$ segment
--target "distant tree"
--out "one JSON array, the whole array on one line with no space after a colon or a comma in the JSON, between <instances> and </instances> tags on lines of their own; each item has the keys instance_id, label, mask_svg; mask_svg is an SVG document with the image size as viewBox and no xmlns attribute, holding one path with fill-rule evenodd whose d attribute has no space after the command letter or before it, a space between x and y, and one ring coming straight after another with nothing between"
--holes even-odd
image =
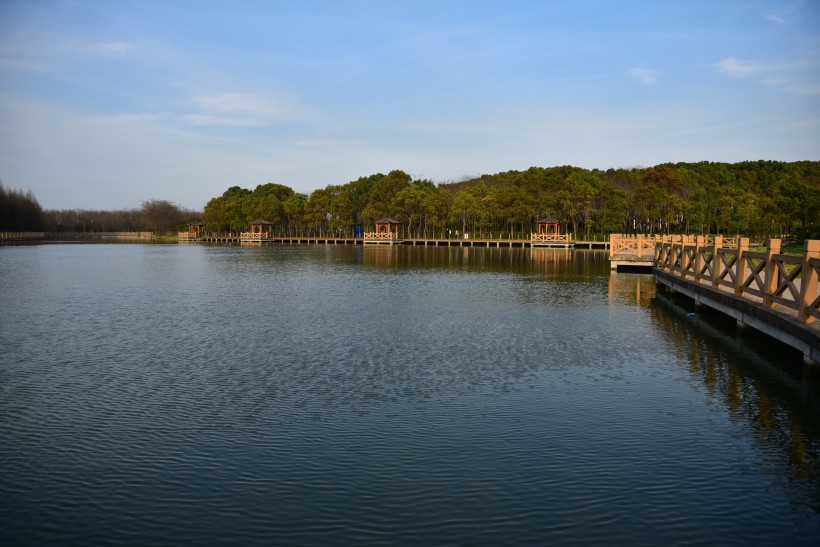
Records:
<instances>
[{"instance_id":1,"label":"distant tree","mask_svg":"<svg viewBox=\"0 0 820 547\"><path fill-rule=\"evenodd\" d=\"M43 230L44 218L42 208L31 190L25 193L19 190L6 190L0 182L0 230L7 231L39 231Z\"/></svg>"},{"instance_id":2,"label":"distant tree","mask_svg":"<svg viewBox=\"0 0 820 547\"><path fill-rule=\"evenodd\" d=\"M411 183L412 177L408 174L399 170L393 170L385 176L381 177L372 184L367 204L362 213L364 222L372 223L376 220L395 214L391 209L392 200L400 191Z\"/></svg>"},{"instance_id":3,"label":"distant tree","mask_svg":"<svg viewBox=\"0 0 820 547\"><path fill-rule=\"evenodd\" d=\"M226 198L221 197L215 197L208 201L204 209L203 217L203 221L206 225L206 229L218 232L225 231L230 229L230 220L227 215Z\"/></svg>"},{"instance_id":4,"label":"distant tree","mask_svg":"<svg viewBox=\"0 0 820 547\"><path fill-rule=\"evenodd\" d=\"M143 201L139 214L139 222L142 227L159 235L164 234L184 221L186 214L179 206L169 201L156 199Z\"/></svg>"},{"instance_id":5,"label":"distant tree","mask_svg":"<svg viewBox=\"0 0 820 547\"><path fill-rule=\"evenodd\" d=\"M308 197L300 193L296 193L291 196L284 202L283 206L288 222L288 231L289 235L297 235L301 234L305 221L305 217L308 210Z\"/></svg>"}]
</instances>

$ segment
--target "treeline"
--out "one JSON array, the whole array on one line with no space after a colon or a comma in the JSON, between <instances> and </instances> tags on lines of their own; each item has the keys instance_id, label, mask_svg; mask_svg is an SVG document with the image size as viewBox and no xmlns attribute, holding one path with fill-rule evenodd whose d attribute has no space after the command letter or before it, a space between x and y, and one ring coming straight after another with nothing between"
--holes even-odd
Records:
<instances>
[{"instance_id":1,"label":"treeline","mask_svg":"<svg viewBox=\"0 0 820 547\"><path fill-rule=\"evenodd\" d=\"M141 208L109 211L101 210L84 210L74 209L45 211L43 215L46 230L54 232L77 232L81 233L150 231L159 235L186 229L187 223L201 218L203 212L186 209L169 201L155 199L142 202Z\"/></svg>"},{"instance_id":2,"label":"treeline","mask_svg":"<svg viewBox=\"0 0 820 547\"><path fill-rule=\"evenodd\" d=\"M42 231L44 228L42 208L31 191L27 192L12 189L6 190L0 182L0 231L26 232L35 231Z\"/></svg>"},{"instance_id":3,"label":"treeline","mask_svg":"<svg viewBox=\"0 0 820 547\"><path fill-rule=\"evenodd\" d=\"M797 238L820 237L820 162L791 162L759 161L730 164L709 162L665 164L647 168L592 170L568 166L511 171L467 179L456 183L438 184L397 170L315 190L308 197L280 184L262 184L252 191L235 186L206 203L203 219L208 231L240 231L256 218L272 221L278 235L351 235L357 224L370 231L376 220L387 216L401 221L404 237L442 237L448 230L470 233L477 237L527 237L539 218L550 216L562 221L565 231L586 238L614 233L718 233L763 236L791 234Z\"/></svg>"}]
</instances>

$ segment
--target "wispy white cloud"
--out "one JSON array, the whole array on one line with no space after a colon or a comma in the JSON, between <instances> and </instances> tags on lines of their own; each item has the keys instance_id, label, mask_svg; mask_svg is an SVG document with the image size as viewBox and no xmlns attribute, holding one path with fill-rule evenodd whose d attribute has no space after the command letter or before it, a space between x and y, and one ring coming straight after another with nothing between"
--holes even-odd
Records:
<instances>
[{"instance_id":1,"label":"wispy white cloud","mask_svg":"<svg viewBox=\"0 0 820 547\"><path fill-rule=\"evenodd\" d=\"M779 25L782 25L786 23L786 19L783 17L779 15L773 14L767 14L763 17L767 20L770 21Z\"/></svg>"},{"instance_id":2,"label":"wispy white cloud","mask_svg":"<svg viewBox=\"0 0 820 547\"><path fill-rule=\"evenodd\" d=\"M278 122L295 120L303 113L303 109L295 106L256 95L243 93L229 93L225 94L195 97L194 102L200 108L199 112L188 114L184 118L189 124L202 126L209 125L236 126L265 126Z\"/></svg>"},{"instance_id":3,"label":"wispy white cloud","mask_svg":"<svg viewBox=\"0 0 820 547\"><path fill-rule=\"evenodd\" d=\"M730 57L717 62L715 67L718 72L732 78L743 78L752 77L763 84L781 89L790 94L805 96L813 96L820 95L820 75L818 71L820 62L806 59L777 64L764 64L740 60Z\"/></svg>"},{"instance_id":4,"label":"wispy white cloud","mask_svg":"<svg viewBox=\"0 0 820 547\"><path fill-rule=\"evenodd\" d=\"M718 71L726 75L733 77L745 77L762 71L766 69L766 66L739 60L733 57L729 57L720 61L715 65Z\"/></svg>"},{"instance_id":5,"label":"wispy white cloud","mask_svg":"<svg viewBox=\"0 0 820 547\"><path fill-rule=\"evenodd\" d=\"M61 44L54 42L51 43L51 47L55 49L46 53L55 55L59 53L82 57L101 57L106 58L127 56L135 50L135 44L124 41L113 41L105 42L78 40L69 40Z\"/></svg>"},{"instance_id":6,"label":"wispy white cloud","mask_svg":"<svg viewBox=\"0 0 820 547\"><path fill-rule=\"evenodd\" d=\"M2 56L4 57L0 57L0 71L31 72L46 72L51 69L44 64L20 58L8 57Z\"/></svg>"},{"instance_id":7,"label":"wispy white cloud","mask_svg":"<svg viewBox=\"0 0 820 547\"><path fill-rule=\"evenodd\" d=\"M100 44L103 51L113 54L125 54L131 51L134 47L134 45L130 43L121 41L117 41Z\"/></svg>"},{"instance_id":8,"label":"wispy white cloud","mask_svg":"<svg viewBox=\"0 0 820 547\"><path fill-rule=\"evenodd\" d=\"M636 79L641 83L647 85L653 85L657 83L661 74L659 71L647 68L635 67L637 68L631 68L625 72L626 74Z\"/></svg>"}]
</instances>

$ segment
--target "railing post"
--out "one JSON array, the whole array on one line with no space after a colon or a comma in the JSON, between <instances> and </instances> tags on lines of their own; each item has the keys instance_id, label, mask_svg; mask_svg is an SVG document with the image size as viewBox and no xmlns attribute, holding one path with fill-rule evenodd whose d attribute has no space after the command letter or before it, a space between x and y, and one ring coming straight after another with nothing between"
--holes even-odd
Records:
<instances>
[{"instance_id":1,"label":"railing post","mask_svg":"<svg viewBox=\"0 0 820 547\"><path fill-rule=\"evenodd\" d=\"M673 243L673 249L677 246L677 251L674 256L675 256L672 266L672 270L682 276L683 256L682 258L684 244L682 235L673 236L678 243Z\"/></svg>"},{"instance_id":2,"label":"railing post","mask_svg":"<svg viewBox=\"0 0 820 547\"><path fill-rule=\"evenodd\" d=\"M712 272L711 283L712 287L716 289L719 288L720 270L722 270L722 259L720 256L719 251L723 244L723 240L722 236L715 236L713 241L712 250Z\"/></svg>"},{"instance_id":3,"label":"railing post","mask_svg":"<svg viewBox=\"0 0 820 547\"><path fill-rule=\"evenodd\" d=\"M817 296L818 274L814 267L810 264L812 259L820 258L820 240L806 240L804 247L804 254L802 267L801 290L801 297L798 309L798 319L804 323L812 323L815 319L810 313L810 308Z\"/></svg>"},{"instance_id":4,"label":"railing post","mask_svg":"<svg viewBox=\"0 0 820 547\"><path fill-rule=\"evenodd\" d=\"M703 253L702 249L705 245L705 240L704 236L696 236L695 241L695 253L694 274L696 282L700 283L702 278L701 271L703 264Z\"/></svg>"},{"instance_id":5,"label":"railing post","mask_svg":"<svg viewBox=\"0 0 820 547\"><path fill-rule=\"evenodd\" d=\"M776 305L773 300L773 295L777 288L778 284L778 271L775 263L773 259L773 255L780 254L781 246L781 239L770 239L768 243L768 248L766 260L764 284L764 306L768 308L772 308Z\"/></svg>"},{"instance_id":6,"label":"railing post","mask_svg":"<svg viewBox=\"0 0 820 547\"><path fill-rule=\"evenodd\" d=\"M748 251L749 243L749 238L738 238L737 255L735 265L735 280L734 295L738 297L742 297L743 289L743 285L745 280L745 276L744 253Z\"/></svg>"}]
</instances>

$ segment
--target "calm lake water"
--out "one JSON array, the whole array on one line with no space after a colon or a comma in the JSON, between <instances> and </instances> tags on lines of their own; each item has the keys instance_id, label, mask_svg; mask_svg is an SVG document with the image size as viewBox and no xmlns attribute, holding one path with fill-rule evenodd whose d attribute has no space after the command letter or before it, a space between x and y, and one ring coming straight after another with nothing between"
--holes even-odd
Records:
<instances>
[{"instance_id":1,"label":"calm lake water","mask_svg":"<svg viewBox=\"0 0 820 547\"><path fill-rule=\"evenodd\" d=\"M89 244L0 247L0 544L555 545L817 545L820 534L820 388L802 376L800 356L754 334L736 333L733 323L656 294L651 275L611 274L603 252L536 249L301 247Z\"/></svg>"}]
</instances>

